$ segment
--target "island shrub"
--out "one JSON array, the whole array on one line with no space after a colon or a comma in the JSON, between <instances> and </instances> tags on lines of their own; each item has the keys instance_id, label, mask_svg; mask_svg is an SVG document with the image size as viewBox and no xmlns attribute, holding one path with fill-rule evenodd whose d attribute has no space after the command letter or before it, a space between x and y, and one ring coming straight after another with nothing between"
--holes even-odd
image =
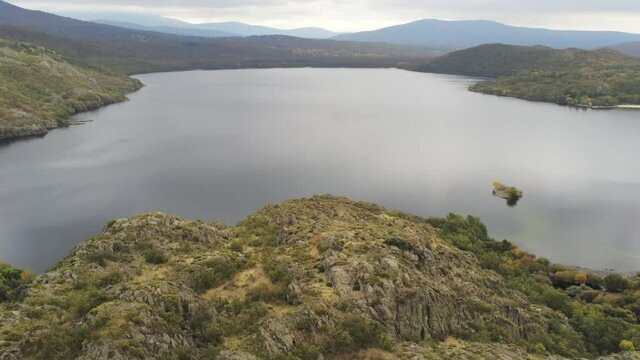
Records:
<instances>
[{"instance_id":1,"label":"island shrub","mask_svg":"<svg viewBox=\"0 0 640 360\"><path fill-rule=\"evenodd\" d=\"M511 206L515 206L518 202L523 196L523 192L514 187L506 186L499 182L495 181L493 183L493 195L504 199L507 201L507 205Z\"/></svg>"}]
</instances>

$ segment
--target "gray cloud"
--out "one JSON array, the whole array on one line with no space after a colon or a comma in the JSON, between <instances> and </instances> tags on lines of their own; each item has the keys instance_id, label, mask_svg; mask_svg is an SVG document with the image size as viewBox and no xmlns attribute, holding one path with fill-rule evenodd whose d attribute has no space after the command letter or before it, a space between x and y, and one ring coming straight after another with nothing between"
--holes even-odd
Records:
<instances>
[{"instance_id":1,"label":"gray cloud","mask_svg":"<svg viewBox=\"0 0 640 360\"><path fill-rule=\"evenodd\" d=\"M12 0L16 5L53 12L95 12L99 11L144 13L172 17L194 22L235 20L282 27L321 26L340 31L353 31L370 29L425 18L468 19L484 19L495 20L517 25L563 28L620 30L640 33L640 1L630 0L112 0L107 2L98 0Z\"/></svg>"}]
</instances>

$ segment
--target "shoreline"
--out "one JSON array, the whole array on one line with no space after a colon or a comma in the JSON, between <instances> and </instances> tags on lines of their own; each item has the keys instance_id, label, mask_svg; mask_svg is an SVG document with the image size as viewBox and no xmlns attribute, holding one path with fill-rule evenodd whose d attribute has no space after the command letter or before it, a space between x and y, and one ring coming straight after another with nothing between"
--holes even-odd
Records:
<instances>
[{"instance_id":1,"label":"shoreline","mask_svg":"<svg viewBox=\"0 0 640 360\"><path fill-rule=\"evenodd\" d=\"M52 127L38 126L32 126L28 129L15 130L19 132L17 135L4 136L0 136L0 145L6 145L23 140L26 140L38 138L43 138L52 130L67 128L71 126L84 125L93 121L94 120L86 121L73 120L73 116L84 113L97 110L108 106L129 101L128 95L132 94L140 90L144 87L144 84L132 76L126 76L130 79L138 81L139 85L132 91L122 94L123 99L100 104L99 106L87 108L86 110L73 113L67 115L67 118L58 121L57 125Z\"/></svg>"},{"instance_id":2,"label":"shoreline","mask_svg":"<svg viewBox=\"0 0 640 360\"><path fill-rule=\"evenodd\" d=\"M94 108L68 115L68 118L58 125L50 128L46 127L41 127L36 129L32 129L21 134L6 136L0 136L0 144L5 144L36 138L43 138L52 130L64 128L75 125L83 125L73 120L73 116L82 113L90 111L94 111L112 104L125 102L130 100L125 96L136 92L143 88L145 84L140 84L137 88L123 95L126 97L122 100L103 104ZM499 94L473 89L473 85L467 90L469 91L487 95L491 95L521 100L552 104L567 107L598 110L624 109L629 110L640 110L640 104L625 104L610 106L574 105L564 105L549 101L528 99L520 97ZM135 76L142 75L146 75L154 73L163 73L181 71L206 71L229 70L268 69L273 68L253 67L248 67L244 68L229 68L205 69L201 68L152 72L148 73L143 72L139 73L131 73L126 77L139 81ZM450 75L467 77L481 82L491 78L479 78L468 75L435 73L436 72L426 72L407 68L400 66L393 66L389 67L371 67L371 69L397 69L411 72ZM285 69L304 68L315 68L312 66L303 66L299 67L281 67ZM361 69L364 67L337 67L347 69Z\"/></svg>"}]
</instances>

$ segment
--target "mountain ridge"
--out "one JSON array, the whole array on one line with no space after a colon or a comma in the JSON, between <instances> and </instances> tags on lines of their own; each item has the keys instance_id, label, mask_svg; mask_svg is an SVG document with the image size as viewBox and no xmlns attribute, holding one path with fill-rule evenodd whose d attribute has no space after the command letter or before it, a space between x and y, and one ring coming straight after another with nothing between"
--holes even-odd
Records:
<instances>
[{"instance_id":1,"label":"mountain ridge","mask_svg":"<svg viewBox=\"0 0 640 360\"><path fill-rule=\"evenodd\" d=\"M556 48L569 48L574 47L588 49L593 49L631 41L640 41L640 34L635 34L611 31L592 31L558 30L512 26L493 21L483 20L462 20L450 21L434 19L424 19L413 22L370 31L339 35L333 38L339 40L385 42L398 44L448 48L454 50L472 47L487 43L499 43L530 46L541 45Z\"/></svg>"},{"instance_id":2,"label":"mountain ridge","mask_svg":"<svg viewBox=\"0 0 640 360\"><path fill-rule=\"evenodd\" d=\"M345 42L329 40L305 39L279 35L255 36L240 38L204 38L128 29L67 18L38 11L28 10L0 1L0 38L7 28L12 40L29 42L50 47L57 51L64 51L65 56L79 57L85 62L126 74L195 69L221 69L316 66L321 67L391 67L417 58L434 56L434 52L428 49L384 44Z\"/></svg>"},{"instance_id":3,"label":"mountain ridge","mask_svg":"<svg viewBox=\"0 0 640 360\"><path fill-rule=\"evenodd\" d=\"M254 36L273 35L281 35L312 39L328 39L339 34L322 28L314 27L307 27L291 29L281 29L238 22L205 23L195 24L182 22L173 26L163 25L157 25L149 26L133 22L104 18L100 19L90 20L93 22L139 30L163 32L171 34L212 37Z\"/></svg>"},{"instance_id":4,"label":"mountain ridge","mask_svg":"<svg viewBox=\"0 0 640 360\"><path fill-rule=\"evenodd\" d=\"M207 31L212 31L211 35L215 36L215 32L219 32L222 34L241 36L280 35L317 39L326 39L338 35L338 33L319 27L305 27L289 29L282 29L268 26L256 25L235 21L200 23L192 23L184 21L157 16L122 13L87 13L61 12L60 16L67 16L81 20L107 24L126 27L134 29L153 28L161 29L165 32L170 33L176 33L180 35L187 34L191 30L194 34L206 34Z\"/></svg>"}]
</instances>

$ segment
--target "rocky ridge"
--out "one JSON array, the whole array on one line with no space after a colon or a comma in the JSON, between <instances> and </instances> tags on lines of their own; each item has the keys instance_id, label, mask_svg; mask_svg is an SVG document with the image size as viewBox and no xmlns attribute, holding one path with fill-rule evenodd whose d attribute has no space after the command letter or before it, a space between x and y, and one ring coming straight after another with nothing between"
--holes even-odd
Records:
<instances>
[{"instance_id":1,"label":"rocky ridge","mask_svg":"<svg viewBox=\"0 0 640 360\"><path fill-rule=\"evenodd\" d=\"M532 304L523 293L510 289L502 275L484 268L472 253L463 251L442 239L436 228L417 217L389 211L377 205L328 196L319 196L267 206L235 227L154 213L109 222L98 236L80 244L52 270L37 277L21 301L0 304L0 359L123 359L142 358L243 360L257 359L562 359L542 346L549 341L562 342L576 335L566 316L545 306ZM606 359L640 359L633 351Z\"/></svg>"}]
</instances>

